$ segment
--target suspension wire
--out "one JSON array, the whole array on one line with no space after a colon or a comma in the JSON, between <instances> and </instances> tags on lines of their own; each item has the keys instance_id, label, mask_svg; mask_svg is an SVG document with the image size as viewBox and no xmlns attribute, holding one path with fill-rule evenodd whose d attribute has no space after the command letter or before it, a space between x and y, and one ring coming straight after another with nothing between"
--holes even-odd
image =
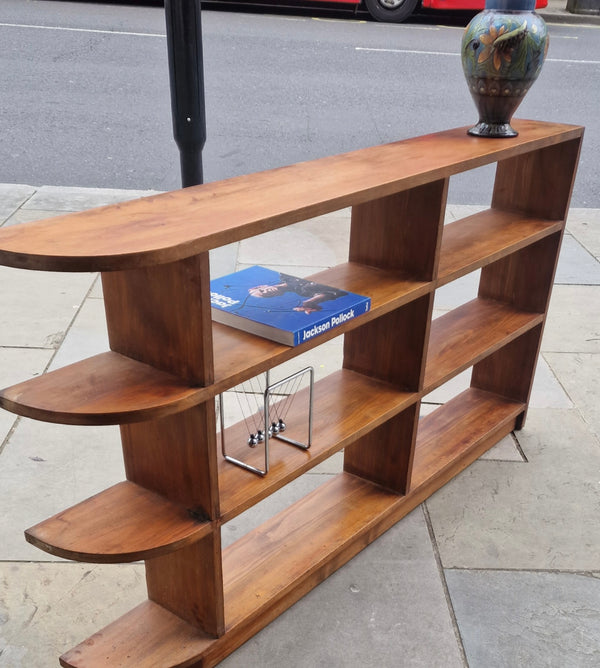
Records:
<instances>
[{"instance_id":1,"label":"suspension wire","mask_svg":"<svg viewBox=\"0 0 600 668\"><path fill-rule=\"evenodd\" d=\"M249 443L252 436L256 433L252 429L248 422L247 416L240 395L245 393L238 391L237 387L232 390L236 396L238 403L249 437Z\"/></svg>"},{"instance_id":2,"label":"suspension wire","mask_svg":"<svg viewBox=\"0 0 600 668\"><path fill-rule=\"evenodd\" d=\"M285 423L285 420L300 386L302 378L299 374L296 378L292 378L286 385L284 391L284 399L276 404L272 404L276 414L277 420ZM280 412L278 409L279 405L281 408Z\"/></svg>"}]
</instances>

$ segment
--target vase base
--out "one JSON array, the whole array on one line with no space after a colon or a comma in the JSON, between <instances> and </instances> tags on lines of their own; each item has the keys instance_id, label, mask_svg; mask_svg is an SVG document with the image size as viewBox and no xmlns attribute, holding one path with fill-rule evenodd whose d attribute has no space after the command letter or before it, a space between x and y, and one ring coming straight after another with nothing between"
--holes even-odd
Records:
<instances>
[{"instance_id":1,"label":"vase base","mask_svg":"<svg viewBox=\"0 0 600 668\"><path fill-rule=\"evenodd\" d=\"M490 123L481 121L468 130L468 134L476 136L484 137L501 138L505 137L509 138L518 136L518 132L511 127L510 123Z\"/></svg>"}]
</instances>

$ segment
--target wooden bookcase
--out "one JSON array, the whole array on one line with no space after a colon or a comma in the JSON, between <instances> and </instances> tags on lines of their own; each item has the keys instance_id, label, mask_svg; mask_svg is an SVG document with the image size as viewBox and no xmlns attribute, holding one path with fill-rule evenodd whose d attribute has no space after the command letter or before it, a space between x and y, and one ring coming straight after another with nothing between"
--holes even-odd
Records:
<instances>
[{"instance_id":1,"label":"wooden bookcase","mask_svg":"<svg viewBox=\"0 0 600 668\"><path fill-rule=\"evenodd\" d=\"M111 350L4 390L0 403L7 410L38 420L83 425L120 424L126 480L26 531L27 540L47 552L74 560L106 563L145 560L149 599L60 658L62 666L214 666L513 429L523 425L583 134L582 127L520 120L516 139L470 138L462 128L125 203L0 230L0 264L36 270L101 272ZM322 282L372 297L372 311L293 349L211 322L208 250L348 206L353 207L348 262L316 275ZM314 444L308 452L274 442L269 475L262 478L223 461L217 446L214 398L219 393L340 334L344 336L344 367L315 384ZM344 471L222 551L222 525L343 448ZM490 209L443 226L449 180L452 175L497 162ZM431 305L437 288L481 267L478 297L434 320ZM472 366L471 387L428 416L419 420L420 401L429 392ZM249 459L244 443L234 455Z\"/></svg>"}]
</instances>

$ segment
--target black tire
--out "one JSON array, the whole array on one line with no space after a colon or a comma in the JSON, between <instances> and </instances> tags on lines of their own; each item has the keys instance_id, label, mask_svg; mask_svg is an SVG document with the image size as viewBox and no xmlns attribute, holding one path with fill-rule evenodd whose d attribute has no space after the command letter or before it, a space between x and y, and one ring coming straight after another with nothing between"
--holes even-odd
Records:
<instances>
[{"instance_id":1,"label":"black tire","mask_svg":"<svg viewBox=\"0 0 600 668\"><path fill-rule=\"evenodd\" d=\"M364 0L367 9L373 18L382 22L401 22L407 19L413 13L420 0Z\"/></svg>"}]
</instances>

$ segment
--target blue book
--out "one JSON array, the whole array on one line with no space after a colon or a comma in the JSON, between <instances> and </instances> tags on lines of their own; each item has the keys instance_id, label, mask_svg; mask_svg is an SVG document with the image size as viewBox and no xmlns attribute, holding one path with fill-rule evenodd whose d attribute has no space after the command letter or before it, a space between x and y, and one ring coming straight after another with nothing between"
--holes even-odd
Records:
<instances>
[{"instance_id":1,"label":"blue book","mask_svg":"<svg viewBox=\"0 0 600 668\"><path fill-rule=\"evenodd\" d=\"M336 327L370 310L370 298L259 266L254 266L211 281L211 297L212 317L216 321L289 346L296 346Z\"/></svg>"}]
</instances>

